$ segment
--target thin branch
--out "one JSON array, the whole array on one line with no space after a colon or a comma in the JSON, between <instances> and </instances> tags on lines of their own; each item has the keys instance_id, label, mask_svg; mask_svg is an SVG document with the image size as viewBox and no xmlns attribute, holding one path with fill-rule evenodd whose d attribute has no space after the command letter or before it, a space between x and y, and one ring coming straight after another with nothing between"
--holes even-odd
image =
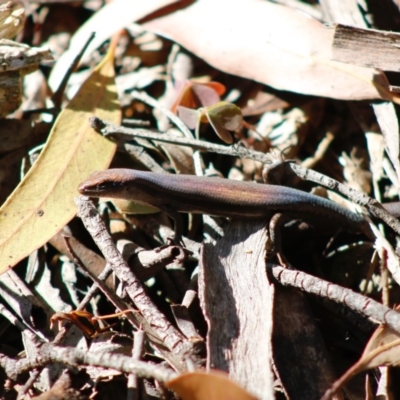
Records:
<instances>
[{"instance_id":1,"label":"thin branch","mask_svg":"<svg viewBox=\"0 0 400 400\"><path fill-rule=\"evenodd\" d=\"M200 151L221 154L236 157L254 160L263 163L271 162L271 155L249 149L245 148L240 144L230 146L220 145L204 141L186 137L185 138L173 136L167 133L156 133L145 129L135 128L129 128L120 126L116 126L107 122L103 121L96 117L91 117L90 122L91 126L105 136L123 136L127 137L127 140L132 140L132 138L138 138L173 144L190 147Z\"/></svg>"},{"instance_id":2,"label":"thin branch","mask_svg":"<svg viewBox=\"0 0 400 400\"><path fill-rule=\"evenodd\" d=\"M178 127L187 138L194 138L192 133L187 126L183 123L179 117L165 107L161 106L159 102L144 92L133 91L130 94L133 98L151 106L152 107L159 110L172 122Z\"/></svg>"},{"instance_id":3,"label":"thin branch","mask_svg":"<svg viewBox=\"0 0 400 400\"><path fill-rule=\"evenodd\" d=\"M43 367L51 363L60 363L71 366L80 367L85 365L115 369L124 373L132 373L142 378L154 378L161 382L166 382L178 376L178 374L168 368L146 362L135 360L130 357L118 354L103 352L89 352L83 351L70 347L62 347L49 344L44 344L41 348L39 353L36 357L15 360L4 355L0 355L0 365L5 371L8 377L13 380L17 380L19 374L29 371L36 368Z\"/></svg>"},{"instance_id":4,"label":"thin branch","mask_svg":"<svg viewBox=\"0 0 400 400\"><path fill-rule=\"evenodd\" d=\"M51 98L55 106L55 111L59 111L61 108L61 104L65 89L69 79L77 67L84 53L96 35L93 31L89 36L87 40L83 45L79 52L75 56L72 62L69 66L64 76L57 89L54 93Z\"/></svg>"},{"instance_id":5,"label":"thin branch","mask_svg":"<svg viewBox=\"0 0 400 400\"><path fill-rule=\"evenodd\" d=\"M143 323L143 328L147 333L149 338L158 349L178 370L186 370L186 364L185 360L192 357L195 362L201 364L201 360L194 355L195 350L194 345L187 340L166 318L157 308L147 294L141 282L131 270L116 247L110 235L98 213L93 203L86 197L83 196L75 199L82 221L89 232L108 263L112 267L120 281L125 284L125 288L126 292L140 312L132 316L136 318L141 314L144 317L141 323ZM166 346L169 352L164 351Z\"/></svg>"},{"instance_id":6,"label":"thin branch","mask_svg":"<svg viewBox=\"0 0 400 400\"><path fill-rule=\"evenodd\" d=\"M75 253L70 243L68 236L64 236L64 239L69 252L71 253L74 262L78 267L83 274L94 282L96 289L100 289L103 293L114 306L120 311L128 309L128 308L123 301L112 293L107 287L104 282L113 270L107 263L101 274L97 277L92 274L86 267L83 263ZM89 303L92 296L87 295L91 292L91 295L97 291L93 290L88 292L88 293L79 305L78 310L83 310L88 303ZM132 325L135 326L137 322L136 320L127 316L127 318Z\"/></svg>"},{"instance_id":7,"label":"thin branch","mask_svg":"<svg viewBox=\"0 0 400 400\"><path fill-rule=\"evenodd\" d=\"M352 310L357 312L369 319L380 324L385 324L400 334L400 313L393 310L370 298L355 292L351 290L297 270L293 270L276 265L268 264L268 268L277 281L284 286L288 286L295 287L307 293L316 295L346 306Z\"/></svg>"},{"instance_id":8,"label":"thin branch","mask_svg":"<svg viewBox=\"0 0 400 400\"><path fill-rule=\"evenodd\" d=\"M400 221L387 211L385 209L378 201L368 196L364 193L356 190L335 180L317 172L303 167L293 162L289 162L290 167L294 173L303 179L306 180L317 183L330 189L331 190L338 192L345 196L355 203L368 208L372 214L383 221L397 233L400 234Z\"/></svg>"}]
</instances>

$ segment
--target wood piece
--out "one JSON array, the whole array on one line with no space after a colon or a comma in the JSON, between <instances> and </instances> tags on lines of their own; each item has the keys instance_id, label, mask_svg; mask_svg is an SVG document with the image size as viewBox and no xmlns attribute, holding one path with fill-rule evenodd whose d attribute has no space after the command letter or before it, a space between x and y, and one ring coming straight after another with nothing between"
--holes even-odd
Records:
<instances>
[{"instance_id":1,"label":"wood piece","mask_svg":"<svg viewBox=\"0 0 400 400\"><path fill-rule=\"evenodd\" d=\"M400 71L399 52L400 54L400 33L359 28L338 24L335 27L332 51L332 56L333 60L355 65L373 68L377 68L386 71Z\"/></svg>"},{"instance_id":2,"label":"wood piece","mask_svg":"<svg viewBox=\"0 0 400 400\"><path fill-rule=\"evenodd\" d=\"M268 282L265 267L265 245L267 238L266 221L233 221L227 230L226 234L216 245L204 244L199 273L199 294L201 305L207 321L208 327L207 343L208 351L207 368L214 368L227 371L232 379L261 399L273 399L273 382L270 362L271 358L271 347L273 287Z\"/></svg>"},{"instance_id":3,"label":"wood piece","mask_svg":"<svg viewBox=\"0 0 400 400\"><path fill-rule=\"evenodd\" d=\"M32 47L6 39L0 39L0 63L1 67L0 78L0 117L5 117L19 107L22 101L22 77L27 74L34 71L38 68L40 62L47 60L52 60L52 55L48 49Z\"/></svg>"}]
</instances>

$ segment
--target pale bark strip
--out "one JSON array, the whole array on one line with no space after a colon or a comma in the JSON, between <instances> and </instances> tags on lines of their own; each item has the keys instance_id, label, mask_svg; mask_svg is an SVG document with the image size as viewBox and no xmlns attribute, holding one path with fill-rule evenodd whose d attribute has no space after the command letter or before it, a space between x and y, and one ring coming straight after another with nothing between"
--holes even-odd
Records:
<instances>
[{"instance_id":1,"label":"pale bark strip","mask_svg":"<svg viewBox=\"0 0 400 400\"><path fill-rule=\"evenodd\" d=\"M274 289L267 279L265 268L265 248L266 238L265 221L233 221L225 235L216 245L208 244L204 245L199 272L199 295L203 311L209 328L207 338L208 355L207 366L229 372L230 378L261 399L274 399L274 394L271 367L272 352L271 345L272 323L272 308Z\"/></svg>"},{"instance_id":2,"label":"pale bark strip","mask_svg":"<svg viewBox=\"0 0 400 400\"><path fill-rule=\"evenodd\" d=\"M325 298L348 307L352 310L358 312L376 323L385 324L400 334L400 313L393 310L372 299L357 293L351 290L299 271L286 268L276 265L268 264L268 268L276 279L284 286L290 286L298 288L303 291L312 294Z\"/></svg>"},{"instance_id":3,"label":"pale bark strip","mask_svg":"<svg viewBox=\"0 0 400 400\"><path fill-rule=\"evenodd\" d=\"M374 30L370 29L363 29L365 23L356 4L355 6L358 13L359 20L356 28L354 21L348 24L354 26L349 26L338 24L334 27L334 36L332 46L332 59L341 62L371 68L375 68L385 71L393 71L397 72L399 70L398 53L398 47L400 43L400 34L396 32ZM335 20L334 22L344 22Z\"/></svg>"}]
</instances>

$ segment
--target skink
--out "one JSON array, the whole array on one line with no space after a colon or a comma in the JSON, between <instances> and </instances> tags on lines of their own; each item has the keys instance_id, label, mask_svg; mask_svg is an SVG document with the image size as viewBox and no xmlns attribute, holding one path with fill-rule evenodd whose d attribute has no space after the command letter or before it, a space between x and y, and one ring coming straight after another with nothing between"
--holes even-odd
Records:
<instances>
[{"instance_id":1,"label":"skink","mask_svg":"<svg viewBox=\"0 0 400 400\"><path fill-rule=\"evenodd\" d=\"M313 219L320 219L325 225L332 224L337 227L355 232L363 232L370 236L370 230L367 222L362 216L352 212L329 200L298 190L288 187L231 180L220 178L199 177L192 175L177 175L157 173L126 169L110 169L94 173L78 186L79 193L93 197L105 197L132 200L158 208L168 214L176 220L176 212L198 213L224 217L253 218L268 217L278 212L290 213L302 220Z\"/></svg>"}]
</instances>

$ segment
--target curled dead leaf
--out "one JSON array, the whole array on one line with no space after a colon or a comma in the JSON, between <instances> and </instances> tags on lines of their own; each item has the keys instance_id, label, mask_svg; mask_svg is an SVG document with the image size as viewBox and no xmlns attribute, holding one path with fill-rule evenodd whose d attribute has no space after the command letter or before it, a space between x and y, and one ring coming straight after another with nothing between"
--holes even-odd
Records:
<instances>
[{"instance_id":1,"label":"curled dead leaf","mask_svg":"<svg viewBox=\"0 0 400 400\"><path fill-rule=\"evenodd\" d=\"M365 370L375 368L381 366L396 366L400 364L400 333L397 332L385 325L380 325L375 331L368 342L360 359L337 380L332 385L323 396L322 400L330 400L344 384L353 376Z\"/></svg>"},{"instance_id":2,"label":"curled dead leaf","mask_svg":"<svg viewBox=\"0 0 400 400\"><path fill-rule=\"evenodd\" d=\"M210 123L213 129L220 138L222 140L226 143L231 144L233 141L232 137L229 131L235 131L241 127L243 123L243 116L240 108L233 104L225 101L221 101L210 106L204 107L194 110L180 106L177 107L179 116L186 125L191 129L196 129L196 137L199 137L199 127L200 123Z\"/></svg>"}]
</instances>

